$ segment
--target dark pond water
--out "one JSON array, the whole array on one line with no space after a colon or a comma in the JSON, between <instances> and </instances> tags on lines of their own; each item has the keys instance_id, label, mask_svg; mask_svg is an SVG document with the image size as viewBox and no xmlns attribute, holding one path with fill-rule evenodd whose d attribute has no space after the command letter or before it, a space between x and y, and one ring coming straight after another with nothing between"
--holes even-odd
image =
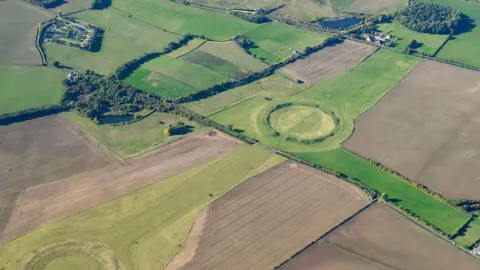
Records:
<instances>
[{"instance_id":1,"label":"dark pond water","mask_svg":"<svg viewBox=\"0 0 480 270\"><path fill-rule=\"evenodd\" d=\"M135 116L131 115L122 115L120 116L106 116L98 118L99 123L102 124L116 124L133 120Z\"/></svg>"},{"instance_id":2,"label":"dark pond water","mask_svg":"<svg viewBox=\"0 0 480 270\"><path fill-rule=\"evenodd\" d=\"M327 27L335 30L344 29L357 24L361 22L361 19L353 17L349 17L351 18L334 19L328 20L324 20L317 22L322 26Z\"/></svg>"}]
</instances>

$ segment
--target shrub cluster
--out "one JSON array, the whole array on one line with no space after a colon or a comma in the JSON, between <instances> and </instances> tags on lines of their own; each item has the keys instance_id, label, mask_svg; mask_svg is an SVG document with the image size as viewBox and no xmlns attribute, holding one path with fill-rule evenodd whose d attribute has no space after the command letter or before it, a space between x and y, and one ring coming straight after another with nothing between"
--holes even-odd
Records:
<instances>
[{"instance_id":1,"label":"shrub cluster","mask_svg":"<svg viewBox=\"0 0 480 270\"><path fill-rule=\"evenodd\" d=\"M93 119L110 114L132 114L145 109L152 110L169 111L172 107L167 101L155 95L145 93L119 80L112 76L108 77L103 77L95 74L87 70L87 74L78 74L72 81L66 80L63 82L66 87L66 91L62 99L62 105L73 109L85 116Z\"/></svg>"},{"instance_id":2,"label":"shrub cluster","mask_svg":"<svg viewBox=\"0 0 480 270\"><path fill-rule=\"evenodd\" d=\"M396 12L395 19L401 23L404 26L410 29L418 32L436 34L447 34L454 33L461 20L461 15L459 11L443 5L432 3L416 3Z\"/></svg>"},{"instance_id":3,"label":"shrub cluster","mask_svg":"<svg viewBox=\"0 0 480 270\"><path fill-rule=\"evenodd\" d=\"M62 4L62 1L60 0L26 0L28 3L39 6L45 8L53 8L58 6Z\"/></svg>"},{"instance_id":4,"label":"shrub cluster","mask_svg":"<svg viewBox=\"0 0 480 270\"><path fill-rule=\"evenodd\" d=\"M238 11L233 11L229 13L239 18L249 22L251 23L260 24L272 21L267 17L263 15L255 13L251 13Z\"/></svg>"}]
</instances>

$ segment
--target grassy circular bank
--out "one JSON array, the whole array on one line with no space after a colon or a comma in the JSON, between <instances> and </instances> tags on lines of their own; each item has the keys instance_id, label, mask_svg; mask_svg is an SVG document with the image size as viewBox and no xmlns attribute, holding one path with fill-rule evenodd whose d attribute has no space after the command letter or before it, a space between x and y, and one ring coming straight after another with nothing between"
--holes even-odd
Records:
<instances>
[{"instance_id":1,"label":"grassy circular bank","mask_svg":"<svg viewBox=\"0 0 480 270\"><path fill-rule=\"evenodd\" d=\"M353 120L349 115L335 112L334 108L330 108L324 104L317 102L312 102L301 99L283 98L266 103L268 104L258 113L256 122L257 132L261 134L260 141L273 147L283 149L289 152L305 152L334 149L339 147L342 142L348 138L353 131Z\"/></svg>"}]
</instances>

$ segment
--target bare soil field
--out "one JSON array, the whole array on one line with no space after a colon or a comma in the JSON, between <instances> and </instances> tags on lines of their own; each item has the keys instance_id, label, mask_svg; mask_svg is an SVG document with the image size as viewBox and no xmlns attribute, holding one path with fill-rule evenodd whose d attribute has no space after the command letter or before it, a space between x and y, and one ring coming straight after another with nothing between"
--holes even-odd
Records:
<instances>
[{"instance_id":1,"label":"bare soil field","mask_svg":"<svg viewBox=\"0 0 480 270\"><path fill-rule=\"evenodd\" d=\"M371 13L375 13L383 11L395 9L399 4L399 2L404 0L355 0L347 9L348 11L357 12Z\"/></svg>"},{"instance_id":2,"label":"bare soil field","mask_svg":"<svg viewBox=\"0 0 480 270\"><path fill-rule=\"evenodd\" d=\"M115 161L105 154L90 141L88 137L62 117L52 116L6 126L0 126L0 232L2 232L10 216L11 211L20 191L24 189L57 180L79 173L103 167Z\"/></svg>"},{"instance_id":3,"label":"bare soil field","mask_svg":"<svg viewBox=\"0 0 480 270\"><path fill-rule=\"evenodd\" d=\"M93 171L80 174L47 184L34 187L22 191L16 203L9 222L6 227L2 237L3 241L11 239L28 232L40 226L74 214L105 202L201 164L214 159L231 150L239 144L232 140L228 140L217 137L215 133L211 133L195 136L191 136L139 157L127 160L121 164L115 164Z\"/></svg>"},{"instance_id":4,"label":"bare soil field","mask_svg":"<svg viewBox=\"0 0 480 270\"><path fill-rule=\"evenodd\" d=\"M369 202L367 196L357 188L331 176L301 165L290 162L285 162L273 168L244 182L236 188L214 202L209 208L204 229L192 261L179 263L175 258L176 265L186 265L181 269L271 269L282 262L332 228L361 209ZM189 237L199 237L196 233ZM184 244L189 245L189 238ZM184 249L191 250L188 246Z\"/></svg>"},{"instance_id":5,"label":"bare soil field","mask_svg":"<svg viewBox=\"0 0 480 270\"><path fill-rule=\"evenodd\" d=\"M480 199L480 125L480 73L435 62L425 61L418 65L380 101L369 110L356 119L355 131L353 135L345 144L347 148L361 155L377 161L449 198L457 198Z\"/></svg>"},{"instance_id":6,"label":"bare soil field","mask_svg":"<svg viewBox=\"0 0 480 270\"><path fill-rule=\"evenodd\" d=\"M305 59L299 60L282 68L282 71L293 77L301 80L308 84L324 81L330 78L332 78L357 65L377 49L376 47L357 42L346 41L341 44L325 48L313 54Z\"/></svg>"},{"instance_id":7,"label":"bare soil field","mask_svg":"<svg viewBox=\"0 0 480 270\"><path fill-rule=\"evenodd\" d=\"M0 1L0 22L2 26L0 29L0 64L41 65L41 59L39 53L35 47L36 30L38 23L45 21L53 17L51 13L29 4L23 1L13 0Z\"/></svg>"},{"instance_id":8,"label":"bare soil field","mask_svg":"<svg viewBox=\"0 0 480 270\"><path fill-rule=\"evenodd\" d=\"M319 270L356 269L398 269L402 270L417 269L435 269L439 270L462 269L479 269L480 262L470 255L458 249L416 224L382 203L376 203L371 206L338 228L314 245L313 245L279 268L284 270L295 269L315 269Z\"/></svg>"}]
</instances>

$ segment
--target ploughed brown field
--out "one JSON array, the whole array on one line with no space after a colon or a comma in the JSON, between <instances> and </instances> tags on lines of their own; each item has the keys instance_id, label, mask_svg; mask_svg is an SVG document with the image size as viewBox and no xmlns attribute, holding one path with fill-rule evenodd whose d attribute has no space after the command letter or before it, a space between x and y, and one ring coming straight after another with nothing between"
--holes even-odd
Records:
<instances>
[{"instance_id":1,"label":"ploughed brown field","mask_svg":"<svg viewBox=\"0 0 480 270\"><path fill-rule=\"evenodd\" d=\"M69 216L138 189L216 158L237 146L237 142L224 136L217 136L216 131L200 135L187 137L181 140L139 157L127 160L121 164L115 164L99 169L68 177L61 180L23 190L16 203L10 219L2 236L3 241L8 240L29 232L38 227Z\"/></svg>"},{"instance_id":2,"label":"ploughed brown field","mask_svg":"<svg viewBox=\"0 0 480 270\"><path fill-rule=\"evenodd\" d=\"M331 176L310 168L290 162L285 162L269 170L248 180L214 202L207 211L206 216L200 215L204 221L196 223L183 248L187 250L186 254L180 251L179 255L186 261L181 262L177 259L172 260L176 266L168 269L271 269L281 263L313 241L358 211L369 203L368 197L359 189ZM193 245L197 248L194 254L188 245ZM204 227L200 237L197 226ZM199 239L195 241L189 241L191 237Z\"/></svg>"},{"instance_id":3,"label":"ploughed brown field","mask_svg":"<svg viewBox=\"0 0 480 270\"><path fill-rule=\"evenodd\" d=\"M66 120L59 116L52 116L5 126L0 126L0 234L4 230L20 191L24 189L67 177L76 174L103 167L111 163L115 163L116 159L107 156L80 130Z\"/></svg>"},{"instance_id":4,"label":"ploughed brown field","mask_svg":"<svg viewBox=\"0 0 480 270\"><path fill-rule=\"evenodd\" d=\"M365 270L370 269L374 270L397 269L401 270L422 269L448 270L455 269L471 270L480 269L480 262L465 252L456 248L442 239L416 224L394 210L382 203L375 203L329 234L325 237L296 256L279 268L283 270L305 269L318 270Z\"/></svg>"},{"instance_id":5,"label":"ploughed brown field","mask_svg":"<svg viewBox=\"0 0 480 270\"><path fill-rule=\"evenodd\" d=\"M379 102L357 119L353 136L344 144L347 148L361 155L379 162L411 179L416 181L449 198L480 199L480 72L478 72L430 61L424 61L419 64Z\"/></svg>"},{"instance_id":6,"label":"ploughed brown field","mask_svg":"<svg viewBox=\"0 0 480 270\"><path fill-rule=\"evenodd\" d=\"M301 80L308 84L312 84L318 82L327 80L341 74L345 71L356 66L377 49L376 47L358 42L345 41L345 42L333 46L327 47L309 56L308 58L299 60L292 63L283 68L282 71L293 77Z\"/></svg>"}]
</instances>

